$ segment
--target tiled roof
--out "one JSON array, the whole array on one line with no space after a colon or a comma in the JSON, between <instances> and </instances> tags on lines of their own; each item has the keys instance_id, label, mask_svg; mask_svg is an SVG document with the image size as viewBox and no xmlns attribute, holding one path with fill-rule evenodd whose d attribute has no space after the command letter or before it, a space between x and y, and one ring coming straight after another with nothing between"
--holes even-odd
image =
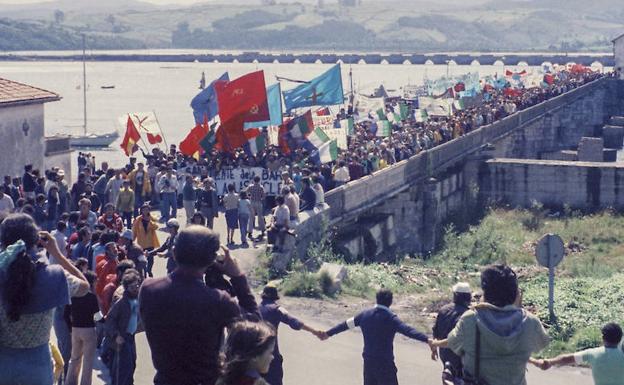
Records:
<instances>
[{"instance_id":1,"label":"tiled roof","mask_svg":"<svg viewBox=\"0 0 624 385\"><path fill-rule=\"evenodd\" d=\"M0 106L8 104L18 104L34 102L37 103L44 103L44 102L60 100L60 96L57 94L49 91L24 84L6 79L0 77Z\"/></svg>"}]
</instances>

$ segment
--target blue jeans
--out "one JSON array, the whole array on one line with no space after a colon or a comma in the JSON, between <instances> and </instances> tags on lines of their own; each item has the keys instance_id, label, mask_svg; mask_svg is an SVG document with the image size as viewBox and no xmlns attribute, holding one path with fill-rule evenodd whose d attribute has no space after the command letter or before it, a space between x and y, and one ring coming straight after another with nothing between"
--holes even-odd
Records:
<instances>
[{"instance_id":1,"label":"blue jeans","mask_svg":"<svg viewBox=\"0 0 624 385\"><path fill-rule=\"evenodd\" d=\"M122 220L125 221L126 225L126 226L128 229L132 229L132 212L122 212Z\"/></svg>"},{"instance_id":2,"label":"blue jeans","mask_svg":"<svg viewBox=\"0 0 624 385\"><path fill-rule=\"evenodd\" d=\"M248 228L249 216L248 214L239 214L239 227L241 234L241 240L242 244L247 242L246 237Z\"/></svg>"},{"instance_id":3,"label":"blue jeans","mask_svg":"<svg viewBox=\"0 0 624 385\"><path fill-rule=\"evenodd\" d=\"M139 215L139 211L144 202L142 193L139 192L135 192L135 200L134 217L135 217Z\"/></svg>"},{"instance_id":4,"label":"blue jeans","mask_svg":"<svg viewBox=\"0 0 624 385\"><path fill-rule=\"evenodd\" d=\"M115 352L113 358L110 375L112 380L112 385L133 385L133 377L136 366L136 348L134 335L126 334L124 337L125 341Z\"/></svg>"},{"instance_id":5,"label":"blue jeans","mask_svg":"<svg viewBox=\"0 0 624 385\"><path fill-rule=\"evenodd\" d=\"M165 222L171 218L176 218L177 214L177 198L175 192L169 193L163 193L161 203L161 217Z\"/></svg>"},{"instance_id":6,"label":"blue jeans","mask_svg":"<svg viewBox=\"0 0 624 385\"><path fill-rule=\"evenodd\" d=\"M64 310L65 306L60 306L55 309L53 325L54 329L57 339L57 345L65 363L64 369L65 373L66 373L71 355L72 348L71 337L71 332L64 318Z\"/></svg>"}]
</instances>

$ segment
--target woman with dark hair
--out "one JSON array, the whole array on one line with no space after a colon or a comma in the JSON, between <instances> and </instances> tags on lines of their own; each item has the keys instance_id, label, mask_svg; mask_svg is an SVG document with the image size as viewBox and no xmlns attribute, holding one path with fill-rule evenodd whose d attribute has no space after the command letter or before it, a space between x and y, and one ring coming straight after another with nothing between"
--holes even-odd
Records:
<instances>
[{"instance_id":1,"label":"woman with dark hair","mask_svg":"<svg viewBox=\"0 0 624 385\"><path fill-rule=\"evenodd\" d=\"M203 214L199 212L195 212L190 219L190 224L205 226L206 226L206 219L204 215Z\"/></svg>"},{"instance_id":2,"label":"woman with dark hair","mask_svg":"<svg viewBox=\"0 0 624 385\"><path fill-rule=\"evenodd\" d=\"M526 385L526 366L528 362L536 362L530 355L544 349L549 344L549 338L538 318L521 307L521 297L515 272L507 265L491 265L481 272L481 287L483 291L483 302L464 313L455 327L445 340L435 340L432 345L436 347L447 347L462 358L464 377L492 385Z\"/></svg>"},{"instance_id":3,"label":"woman with dark hair","mask_svg":"<svg viewBox=\"0 0 624 385\"><path fill-rule=\"evenodd\" d=\"M70 296L81 296L87 293L89 286L84 276L60 251L54 238L46 232L40 232L31 217L23 214L11 214L0 224L0 241L3 249L0 255L0 328L0 371L2 375L2 384L39 385L49 385L53 383L52 373L53 369L48 342L56 308L62 308L69 303ZM58 261L58 265L49 265L47 257L37 251L37 244L42 245L48 253Z\"/></svg>"},{"instance_id":4,"label":"woman with dark hair","mask_svg":"<svg viewBox=\"0 0 624 385\"><path fill-rule=\"evenodd\" d=\"M234 244L234 239L233 239L235 231L239 226L238 213L239 201L239 197L235 190L235 185L231 182L227 187L227 194L223 198L223 202L225 209L225 213L227 228L227 244L230 245Z\"/></svg>"},{"instance_id":5,"label":"woman with dark hair","mask_svg":"<svg viewBox=\"0 0 624 385\"><path fill-rule=\"evenodd\" d=\"M255 322L244 321L234 324L227 339L225 349L225 363L222 375L216 385L270 385L260 376L268 372L273 356L274 347L276 342L276 337L274 329L268 324L264 322L255 323Z\"/></svg>"}]
</instances>

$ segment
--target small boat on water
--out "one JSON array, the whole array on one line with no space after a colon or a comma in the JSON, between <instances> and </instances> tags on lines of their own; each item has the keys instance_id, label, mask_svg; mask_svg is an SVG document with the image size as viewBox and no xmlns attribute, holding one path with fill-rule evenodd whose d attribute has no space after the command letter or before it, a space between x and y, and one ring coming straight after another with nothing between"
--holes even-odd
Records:
<instances>
[{"instance_id":1,"label":"small boat on water","mask_svg":"<svg viewBox=\"0 0 624 385\"><path fill-rule=\"evenodd\" d=\"M113 132L105 134L98 134L74 135L70 136L70 146L75 147L107 147L120 137L117 131L113 131Z\"/></svg>"},{"instance_id":2,"label":"small boat on water","mask_svg":"<svg viewBox=\"0 0 624 385\"><path fill-rule=\"evenodd\" d=\"M103 85L102 84L101 89L115 89L115 85Z\"/></svg>"}]
</instances>

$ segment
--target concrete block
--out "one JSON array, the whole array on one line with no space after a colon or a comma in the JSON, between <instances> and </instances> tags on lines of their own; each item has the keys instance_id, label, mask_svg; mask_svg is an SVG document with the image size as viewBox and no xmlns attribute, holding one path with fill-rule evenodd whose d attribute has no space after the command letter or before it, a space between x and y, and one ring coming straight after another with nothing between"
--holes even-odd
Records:
<instances>
[{"instance_id":1,"label":"concrete block","mask_svg":"<svg viewBox=\"0 0 624 385\"><path fill-rule=\"evenodd\" d=\"M617 160L617 149L611 148L607 148L603 150L604 159L603 157L604 162L616 162Z\"/></svg>"},{"instance_id":2,"label":"concrete block","mask_svg":"<svg viewBox=\"0 0 624 385\"><path fill-rule=\"evenodd\" d=\"M332 280L333 284L331 289L334 292L338 291L341 287L342 282L347 278L348 274L346 267L338 264L324 262L318 272L326 272Z\"/></svg>"},{"instance_id":3,"label":"concrete block","mask_svg":"<svg viewBox=\"0 0 624 385\"><path fill-rule=\"evenodd\" d=\"M578 147L578 160L581 161L598 162L602 162L604 158L603 151L604 146L604 142L602 138L582 137Z\"/></svg>"},{"instance_id":4,"label":"concrete block","mask_svg":"<svg viewBox=\"0 0 624 385\"><path fill-rule=\"evenodd\" d=\"M624 116L614 116L610 118L609 123L611 125L620 126L624 126Z\"/></svg>"},{"instance_id":5,"label":"concrete block","mask_svg":"<svg viewBox=\"0 0 624 385\"><path fill-rule=\"evenodd\" d=\"M624 126L617 126L607 125L602 128L603 132L604 146L608 148L621 149L624 144Z\"/></svg>"}]
</instances>

